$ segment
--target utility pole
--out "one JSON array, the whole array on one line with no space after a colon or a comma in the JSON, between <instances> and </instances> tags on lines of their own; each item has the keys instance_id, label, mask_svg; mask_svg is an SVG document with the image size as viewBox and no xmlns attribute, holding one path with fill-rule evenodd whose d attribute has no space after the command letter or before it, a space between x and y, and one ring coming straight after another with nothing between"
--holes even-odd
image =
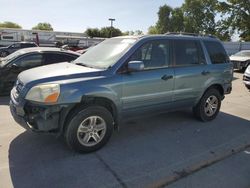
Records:
<instances>
[{"instance_id":1,"label":"utility pole","mask_svg":"<svg viewBox=\"0 0 250 188\"><path fill-rule=\"evenodd\" d=\"M114 18L109 18L110 23L111 21L111 26L110 37L112 37L113 23L115 20Z\"/></svg>"}]
</instances>

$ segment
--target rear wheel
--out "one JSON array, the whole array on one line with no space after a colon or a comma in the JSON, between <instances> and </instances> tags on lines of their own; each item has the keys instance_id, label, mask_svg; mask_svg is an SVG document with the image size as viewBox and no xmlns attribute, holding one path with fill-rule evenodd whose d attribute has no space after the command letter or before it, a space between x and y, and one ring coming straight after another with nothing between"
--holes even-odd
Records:
<instances>
[{"instance_id":1,"label":"rear wheel","mask_svg":"<svg viewBox=\"0 0 250 188\"><path fill-rule=\"evenodd\" d=\"M65 140L69 147L78 152L92 152L97 150L104 146L107 143L111 136L114 128L113 118L110 112L106 108L99 106L92 106L76 110L74 114L73 114L68 122L67 127L65 131Z\"/></svg>"},{"instance_id":2,"label":"rear wheel","mask_svg":"<svg viewBox=\"0 0 250 188\"><path fill-rule=\"evenodd\" d=\"M194 108L193 106L193 112L196 118L197 118L202 121L210 121L216 118L220 109L221 103L221 99L222 99L221 95L217 89L212 88L207 91L206 92L202 97L199 102Z\"/></svg>"}]
</instances>

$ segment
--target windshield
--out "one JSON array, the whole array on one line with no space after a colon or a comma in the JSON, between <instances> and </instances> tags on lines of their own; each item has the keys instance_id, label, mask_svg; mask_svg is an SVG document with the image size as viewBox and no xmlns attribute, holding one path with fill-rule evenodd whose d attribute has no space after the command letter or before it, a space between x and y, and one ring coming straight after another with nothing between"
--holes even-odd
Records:
<instances>
[{"instance_id":1,"label":"windshield","mask_svg":"<svg viewBox=\"0 0 250 188\"><path fill-rule=\"evenodd\" d=\"M250 56L250 51L241 51L237 53L236 52L235 56Z\"/></svg>"},{"instance_id":2,"label":"windshield","mask_svg":"<svg viewBox=\"0 0 250 188\"><path fill-rule=\"evenodd\" d=\"M105 69L115 64L136 41L136 38L112 38L104 41L95 46L88 50L87 51L86 53L82 55L74 61L74 63L83 65L95 68Z\"/></svg>"},{"instance_id":3,"label":"windshield","mask_svg":"<svg viewBox=\"0 0 250 188\"><path fill-rule=\"evenodd\" d=\"M0 66L2 67L6 65L7 63L13 59L14 59L20 55L21 54L23 53L21 51L17 51L5 57L0 59Z\"/></svg>"}]
</instances>

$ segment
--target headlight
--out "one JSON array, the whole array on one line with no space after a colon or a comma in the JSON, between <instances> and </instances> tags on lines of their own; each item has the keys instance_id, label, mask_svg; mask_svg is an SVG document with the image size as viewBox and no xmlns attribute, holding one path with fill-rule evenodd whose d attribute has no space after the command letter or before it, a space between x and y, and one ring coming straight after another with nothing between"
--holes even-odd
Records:
<instances>
[{"instance_id":1,"label":"headlight","mask_svg":"<svg viewBox=\"0 0 250 188\"><path fill-rule=\"evenodd\" d=\"M57 102L58 98L60 94L60 85L58 84L49 84L45 85L38 85L31 88L27 94L25 98L28 100L33 101L47 103L53 103Z\"/></svg>"}]
</instances>

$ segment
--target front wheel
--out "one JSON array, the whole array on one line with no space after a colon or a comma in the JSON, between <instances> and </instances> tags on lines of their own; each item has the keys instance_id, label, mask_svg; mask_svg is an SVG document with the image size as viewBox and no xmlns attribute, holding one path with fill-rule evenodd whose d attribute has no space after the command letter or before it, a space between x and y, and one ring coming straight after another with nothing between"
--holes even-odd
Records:
<instances>
[{"instance_id":1,"label":"front wheel","mask_svg":"<svg viewBox=\"0 0 250 188\"><path fill-rule=\"evenodd\" d=\"M196 118L197 118L202 121L207 122L205 121L210 121L216 118L220 109L221 103L221 99L222 99L221 95L217 89L212 88L205 92L205 93L200 100L198 104L194 107L193 108L193 112Z\"/></svg>"},{"instance_id":2,"label":"front wheel","mask_svg":"<svg viewBox=\"0 0 250 188\"><path fill-rule=\"evenodd\" d=\"M71 117L68 123L67 127L65 131L65 140L69 147L78 152L84 153L96 151L102 147L107 143L111 136L114 128L113 118L110 112L106 108L99 106L92 106L81 109L75 111L75 112Z\"/></svg>"}]
</instances>

